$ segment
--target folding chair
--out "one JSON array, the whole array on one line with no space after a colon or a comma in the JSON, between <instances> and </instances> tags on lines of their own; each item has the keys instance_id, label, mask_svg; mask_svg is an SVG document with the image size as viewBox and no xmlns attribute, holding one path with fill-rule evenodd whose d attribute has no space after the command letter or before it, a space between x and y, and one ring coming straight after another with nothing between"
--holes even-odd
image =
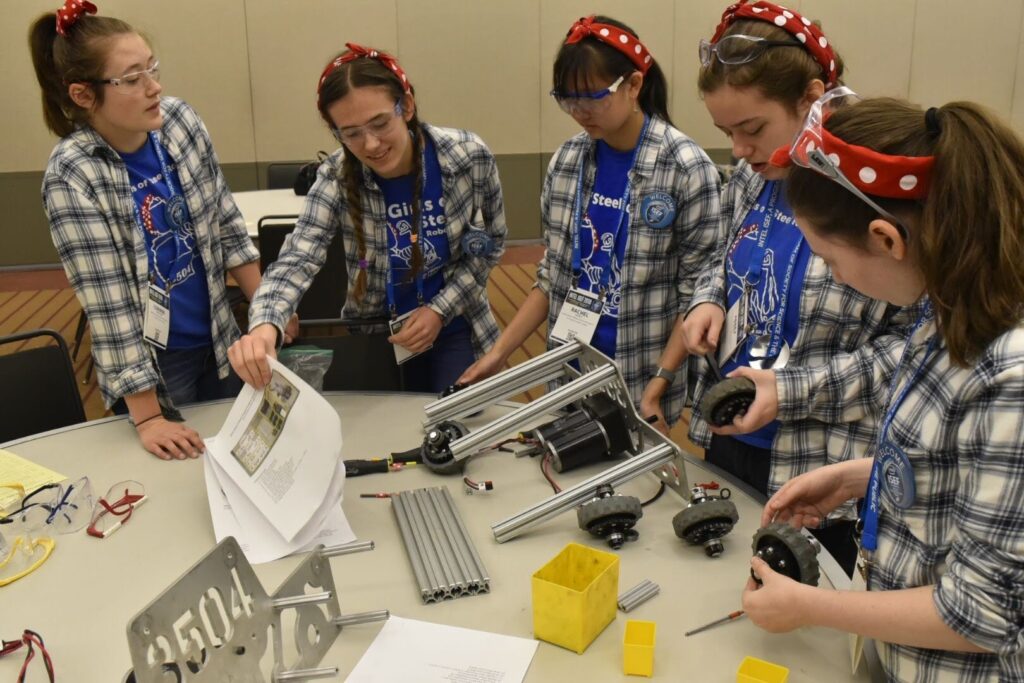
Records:
<instances>
[{"instance_id":1,"label":"folding chair","mask_svg":"<svg viewBox=\"0 0 1024 683\"><path fill-rule=\"evenodd\" d=\"M0 443L86 421L85 415L65 340L56 332L48 328L0 337L0 380L3 390L0 395ZM36 346L30 341L50 336L56 345ZM5 353L11 344L28 342L9 353Z\"/></svg>"}]
</instances>

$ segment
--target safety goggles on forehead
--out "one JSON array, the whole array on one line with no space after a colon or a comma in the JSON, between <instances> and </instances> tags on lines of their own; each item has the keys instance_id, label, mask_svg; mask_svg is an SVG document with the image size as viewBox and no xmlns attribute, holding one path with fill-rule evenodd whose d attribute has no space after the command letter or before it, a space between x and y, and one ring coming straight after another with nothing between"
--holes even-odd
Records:
<instances>
[{"instance_id":1,"label":"safety goggles on forehead","mask_svg":"<svg viewBox=\"0 0 1024 683\"><path fill-rule=\"evenodd\" d=\"M754 61L771 48L780 47L805 47L801 43L789 40L782 41L741 34L737 34L723 37L715 43L705 39L701 39L698 51L699 58L702 66L709 66L713 58L717 58L720 63L730 65L739 65Z\"/></svg>"},{"instance_id":2,"label":"safety goggles on forehead","mask_svg":"<svg viewBox=\"0 0 1024 683\"><path fill-rule=\"evenodd\" d=\"M904 231L904 227L898 219L879 205L871 196L905 200L920 199L926 196L935 157L910 157L884 154L869 148L847 143L829 132L823 124L829 115L838 108L855 103L860 98L848 87L840 87L827 92L811 106L804 123L789 149L780 148L772 155L771 165L785 168L791 163L816 171L837 183L856 196L880 215Z\"/></svg>"},{"instance_id":3,"label":"safety goggles on forehead","mask_svg":"<svg viewBox=\"0 0 1024 683\"><path fill-rule=\"evenodd\" d=\"M611 101L606 98L616 92L625 80L625 75L621 75L609 86L599 91L591 93L561 93L555 90L550 91L550 95L559 105L562 110L568 114L581 113L591 113L605 109Z\"/></svg>"}]
</instances>

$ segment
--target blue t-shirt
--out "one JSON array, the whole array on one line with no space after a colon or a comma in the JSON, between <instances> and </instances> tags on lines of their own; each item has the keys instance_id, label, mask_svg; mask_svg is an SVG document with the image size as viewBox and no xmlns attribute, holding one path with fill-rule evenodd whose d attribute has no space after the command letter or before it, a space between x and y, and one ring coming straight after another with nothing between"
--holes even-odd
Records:
<instances>
[{"instance_id":1,"label":"blue t-shirt","mask_svg":"<svg viewBox=\"0 0 1024 683\"><path fill-rule=\"evenodd\" d=\"M591 344L607 356L615 358L619 310L621 299L621 266L624 260L630 216L626 193L634 150L618 151L599 139L596 144L596 174L593 188L581 218L580 239L581 271L579 275L579 287L595 293L600 291L602 280L607 288L603 310Z\"/></svg>"},{"instance_id":2,"label":"blue t-shirt","mask_svg":"<svg viewBox=\"0 0 1024 683\"><path fill-rule=\"evenodd\" d=\"M170 327L167 349L193 348L212 344L210 306L210 297L204 265L196 243L195 228L187 209L173 161L165 148L161 148L170 173L173 193L164 177L153 136L149 136L145 145L135 153L119 153L126 165L132 189L137 227L144 234L148 256L151 281L170 294Z\"/></svg>"},{"instance_id":3,"label":"blue t-shirt","mask_svg":"<svg viewBox=\"0 0 1024 683\"><path fill-rule=\"evenodd\" d=\"M413 213L413 193L415 178L413 174L388 179L375 175L376 182L384 195L388 230L387 241L390 253L390 266L397 314L401 315L419 306L415 278L410 277L412 254L411 236ZM440 167L434 143L429 136L424 136L424 175L425 185L421 200L421 224L419 239L423 257L423 303L428 304L444 286L443 271L451 256L448 241ZM462 316L456 316L445 329L446 334L468 325Z\"/></svg>"},{"instance_id":4,"label":"blue t-shirt","mask_svg":"<svg viewBox=\"0 0 1024 683\"><path fill-rule=\"evenodd\" d=\"M731 245L726 261L728 290L727 299L729 309L738 301L744 290L744 279L756 254L768 207L777 185L775 204L761 263L760 275L749 302L747 321L752 327L754 333L741 343L733 358L726 361L722 366L723 375L740 366L749 366L751 361L751 344L757 335L769 333L774 329L773 321L785 301L782 337L790 347L795 341L799 326L800 298L811 251L795 223L792 211L785 200L785 191L780 181L769 181L755 204L748 213L735 240ZM739 440L759 448L770 449L778 428L777 420L757 431L749 434L734 436ZM788 289L784 285L792 262L792 268Z\"/></svg>"}]
</instances>

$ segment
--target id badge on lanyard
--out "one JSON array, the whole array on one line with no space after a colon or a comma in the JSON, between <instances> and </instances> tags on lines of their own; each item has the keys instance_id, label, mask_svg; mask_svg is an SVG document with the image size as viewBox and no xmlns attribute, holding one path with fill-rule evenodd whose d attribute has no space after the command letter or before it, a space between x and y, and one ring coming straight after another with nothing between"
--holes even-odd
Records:
<instances>
[{"instance_id":1,"label":"id badge on lanyard","mask_svg":"<svg viewBox=\"0 0 1024 683\"><path fill-rule=\"evenodd\" d=\"M603 299L599 295L580 288L571 288L567 294L550 335L556 342L565 343L576 340L589 344L597 328L603 308Z\"/></svg>"},{"instance_id":2,"label":"id badge on lanyard","mask_svg":"<svg viewBox=\"0 0 1024 683\"><path fill-rule=\"evenodd\" d=\"M169 292L161 288L152 281L148 287L148 291L144 321L144 340L162 350L166 350L169 337L170 325L170 299Z\"/></svg>"},{"instance_id":3,"label":"id badge on lanyard","mask_svg":"<svg viewBox=\"0 0 1024 683\"><path fill-rule=\"evenodd\" d=\"M748 322L749 294L746 287L744 291L733 305L727 311L723 330L723 334L718 347L718 361L720 367L724 365L733 357L737 350L747 337L750 331Z\"/></svg>"}]
</instances>

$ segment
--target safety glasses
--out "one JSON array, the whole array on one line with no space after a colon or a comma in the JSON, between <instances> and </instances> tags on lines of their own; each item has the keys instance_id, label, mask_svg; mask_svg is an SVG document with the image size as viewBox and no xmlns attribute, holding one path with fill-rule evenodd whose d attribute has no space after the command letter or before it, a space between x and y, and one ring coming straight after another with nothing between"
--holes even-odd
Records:
<instances>
[{"instance_id":1,"label":"safety glasses","mask_svg":"<svg viewBox=\"0 0 1024 683\"><path fill-rule=\"evenodd\" d=\"M618 77L609 87L593 93L560 93L555 90L550 91L550 95L558 104L563 111L569 114L583 113L592 114L606 109L610 103L609 96L617 91L625 79L625 75Z\"/></svg>"},{"instance_id":2,"label":"safety glasses","mask_svg":"<svg viewBox=\"0 0 1024 683\"><path fill-rule=\"evenodd\" d=\"M113 86L117 89L125 92L138 90L144 86L146 77L156 83L160 81L160 65L159 61L154 61L153 65L149 68L133 72L127 73L119 77L100 79L96 79L92 81L95 84L105 84Z\"/></svg>"},{"instance_id":3,"label":"safety glasses","mask_svg":"<svg viewBox=\"0 0 1024 683\"><path fill-rule=\"evenodd\" d=\"M46 534L64 534L78 532L88 523L95 504L95 499L89 477L83 477L71 484L47 484L26 495L22 484L1 484L0 487L17 490L23 496L16 505L0 512L0 528L17 523L22 526L30 519L33 524L48 525L52 527Z\"/></svg>"},{"instance_id":4,"label":"safety glasses","mask_svg":"<svg viewBox=\"0 0 1024 683\"><path fill-rule=\"evenodd\" d=\"M0 586L5 586L26 576L36 570L50 557L56 544L51 535L52 531L46 521L50 513L41 506L34 505L4 518L5 523L0 528Z\"/></svg>"},{"instance_id":5,"label":"safety glasses","mask_svg":"<svg viewBox=\"0 0 1024 683\"><path fill-rule=\"evenodd\" d=\"M829 178L857 197L884 218L892 223L906 236L906 231L901 222L853 184L840 170L840 160L838 154L825 152L823 141L824 133L823 122L831 111L859 100L859 96L850 88L843 86L828 91L812 105L805 119L803 127L797 134L789 150L789 157L792 162L802 167L813 170Z\"/></svg>"},{"instance_id":6,"label":"safety glasses","mask_svg":"<svg viewBox=\"0 0 1024 683\"><path fill-rule=\"evenodd\" d=\"M705 39L701 39L698 50L698 55L702 66L709 66L713 58L717 58L720 63L730 65L739 65L754 61L771 48L782 47L804 47L801 43L794 41L780 41L739 34L722 37L719 41L713 43Z\"/></svg>"},{"instance_id":7,"label":"safety glasses","mask_svg":"<svg viewBox=\"0 0 1024 683\"><path fill-rule=\"evenodd\" d=\"M106 538L113 534L131 519L135 509L147 501L147 497L144 486L137 481L127 480L118 483L111 487L106 494L97 501L87 532L91 536L99 538Z\"/></svg>"},{"instance_id":8,"label":"safety glasses","mask_svg":"<svg viewBox=\"0 0 1024 683\"><path fill-rule=\"evenodd\" d=\"M359 145L365 141L367 134L379 139L387 134L394 123L403 113L401 100L396 100L392 113L382 113L372 119L367 123L361 126L338 128L331 128L332 133L337 141L350 147Z\"/></svg>"}]
</instances>

